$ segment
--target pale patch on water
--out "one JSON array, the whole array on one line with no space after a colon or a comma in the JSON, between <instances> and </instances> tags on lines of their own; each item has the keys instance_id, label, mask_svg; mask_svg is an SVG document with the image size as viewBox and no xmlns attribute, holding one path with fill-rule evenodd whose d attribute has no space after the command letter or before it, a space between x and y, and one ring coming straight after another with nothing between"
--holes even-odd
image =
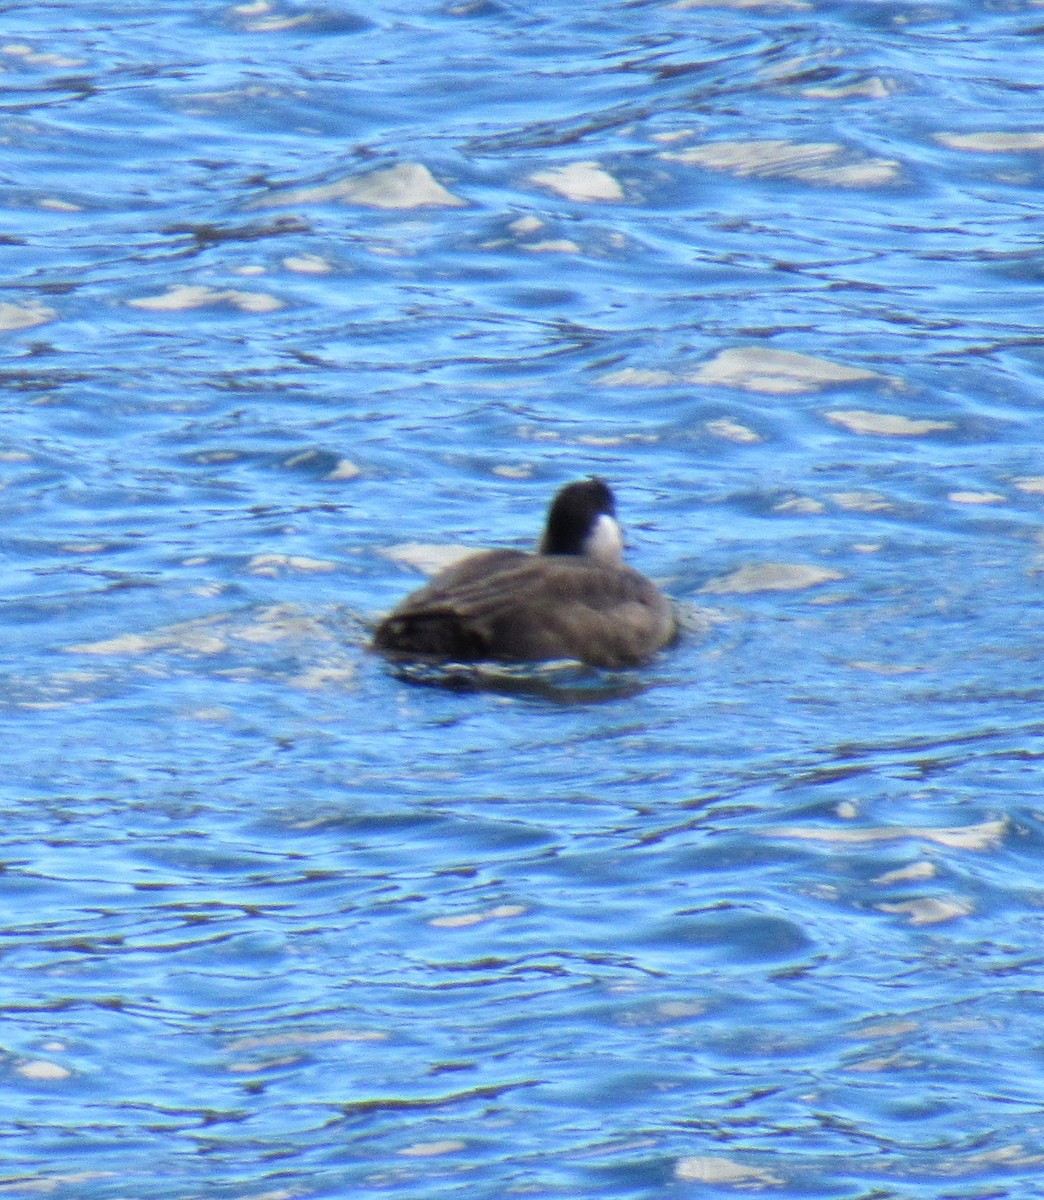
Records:
<instances>
[{"instance_id":1,"label":"pale patch on water","mask_svg":"<svg viewBox=\"0 0 1044 1200\"><path fill-rule=\"evenodd\" d=\"M202 653L221 651L225 648L224 640L213 638L194 627L176 627L166 633L157 633L151 635L128 633L91 643L83 643L68 647L68 652L104 655L139 655L163 648L176 647Z\"/></svg>"},{"instance_id":2,"label":"pale patch on water","mask_svg":"<svg viewBox=\"0 0 1044 1200\"><path fill-rule=\"evenodd\" d=\"M702 1015L707 1011L708 1005L702 1001L667 1001L656 1004L656 1011L662 1016L671 1020L683 1020Z\"/></svg>"},{"instance_id":3,"label":"pale patch on water","mask_svg":"<svg viewBox=\"0 0 1044 1200\"><path fill-rule=\"evenodd\" d=\"M284 460L284 465L289 468L295 468L315 463L324 463L326 456L316 449L310 449L292 455ZM361 470L358 466L347 459L341 459L329 473L323 477L328 480L346 480L354 478L361 474Z\"/></svg>"},{"instance_id":4,"label":"pale patch on water","mask_svg":"<svg viewBox=\"0 0 1044 1200\"><path fill-rule=\"evenodd\" d=\"M836 99L844 99L859 97L874 100L888 99L900 89L895 81L876 77L871 78L845 86L834 87L822 86L803 89L803 94L809 98Z\"/></svg>"},{"instance_id":5,"label":"pale patch on water","mask_svg":"<svg viewBox=\"0 0 1044 1200\"><path fill-rule=\"evenodd\" d=\"M330 273L333 269L333 265L328 260L317 254L300 254L285 257L282 261L284 267L294 272L304 274L323 274Z\"/></svg>"},{"instance_id":6,"label":"pale patch on water","mask_svg":"<svg viewBox=\"0 0 1044 1200\"><path fill-rule=\"evenodd\" d=\"M328 560L320 560L305 556L272 553L254 555L248 563L247 569L250 574L277 578L289 571L312 573L328 573L336 570L336 563Z\"/></svg>"},{"instance_id":7,"label":"pale patch on water","mask_svg":"<svg viewBox=\"0 0 1044 1200\"><path fill-rule=\"evenodd\" d=\"M104 676L102 672L74 671L65 671L52 673L42 685L25 680L9 681L8 695L12 694L11 682L27 685L30 694L20 696L15 702L19 708L29 711L52 711L68 707L80 701L83 695L91 690L92 685L103 681Z\"/></svg>"},{"instance_id":8,"label":"pale patch on water","mask_svg":"<svg viewBox=\"0 0 1044 1200\"><path fill-rule=\"evenodd\" d=\"M429 926L440 928L467 928L493 920L503 920L523 915L528 911L526 907L521 905L501 905L483 912L464 914L457 914L434 918L428 922Z\"/></svg>"},{"instance_id":9,"label":"pale patch on water","mask_svg":"<svg viewBox=\"0 0 1044 1200\"><path fill-rule=\"evenodd\" d=\"M517 248L530 253L551 254L558 253L579 254L583 252L583 247L573 238L562 236L552 236L553 228L548 222L530 214L511 221L507 226L507 231L512 237L497 237L482 243L483 248L489 250L498 250L508 248Z\"/></svg>"},{"instance_id":10,"label":"pale patch on water","mask_svg":"<svg viewBox=\"0 0 1044 1200\"><path fill-rule=\"evenodd\" d=\"M1006 132L984 132L973 133L956 133L942 132L935 135L937 141L949 148L967 152L988 153L1035 152L1044 151L1044 131Z\"/></svg>"},{"instance_id":11,"label":"pale patch on water","mask_svg":"<svg viewBox=\"0 0 1044 1200\"><path fill-rule=\"evenodd\" d=\"M525 243L522 248L528 252L535 253L578 254L582 253L582 248L576 241L566 238L558 238L554 239L548 239L538 242Z\"/></svg>"},{"instance_id":12,"label":"pale patch on water","mask_svg":"<svg viewBox=\"0 0 1044 1200\"><path fill-rule=\"evenodd\" d=\"M629 431L600 434L588 433L573 435L565 434L559 431L531 425L517 426L516 433L520 439L537 442L552 442L564 445L576 445L602 448L632 445L656 445L662 440L661 436L655 433Z\"/></svg>"},{"instance_id":13,"label":"pale patch on water","mask_svg":"<svg viewBox=\"0 0 1044 1200\"><path fill-rule=\"evenodd\" d=\"M259 102L306 98L307 94L304 90L268 84L254 83L219 91L188 94L179 98L177 102L185 115L207 117L226 112L248 109Z\"/></svg>"},{"instance_id":14,"label":"pale patch on water","mask_svg":"<svg viewBox=\"0 0 1044 1200\"><path fill-rule=\"evenodd\" d=\"M874 882L885 886L900 883L925 881L935 877L938 873L938 868L928 860L922 860L905 867L896 869L885 873L875 878Z\"/></svg>"},{"instance_id":15,"label":"pale patch on water","mask_svg":"<svg viewBox=\"0 0 1044 1200\"><path fill-rule=\"evenodd\" d=\"M255 648L279 644L292 647L306 659L285 676L289 685L308 691L342 688L354 681L356 663L334 632L320 618L292 605L274 605L245 617L234 614L222 614L169 626L147 633L129 632L100 641L69 646L66 652L141 660L162 653L207 658L233 653L243 655ZM258 667L234 666L223 673L247 682L263 674ZM194 719L221 720L219 713L203 711L190 714ZM163 668L151 662L137 668L154 675L163 673Z\"/></svg>"},{"instance_id":16,"label":"pale patch on water","mask_svg":"<svg viewBox=\"0 0 1044 1200\"><path fill-rule=\"evenodd\" d=\"M687 383L709 386L732 387L758 393L785 395L817 391L828 386L883 379L875 372L796 352L761 346L744 346L725 349L693 371L673 372L665 370L628 367L602 375L598 381L602 386L655 388Z\"/></svg>"},{"instance_id":17,"label":"pale patch on water","mask_svg":"<svg viewBox=\"0 0 1044 1200\"><path fill-rule=\"evenodd\" d=\"M843 1067L846 1071L867 1074L878 1074L902 1072L917 1069L923 1067L923 1059L904 1054L897 1053L889 1055L847 1064Z\"/></svg>"},{"instance_id":18,"label":"pale patch on water","mask_svg":"<svg viewBox=\"0 0 1044 1200\"><path fill-rule=\"evenodd\" d=\"M58 1174L39 1174L28 1176L21 1176L0 1181L0 1192L50 1194L61 1189L113 1178L116 1172L104 1171L83 1171Z\"/></svg>"},{"instance_id":19,"label":"pale patch on water","mask_svg":"<svg viewBox=\"0 0 1044 1200\"><path fill-rule=\"evenodd\" d=\"M546 228L546 222L533 215L526 215L511 222L509 226L510 231L520 237L532 235Z\"/></svg>"},{"instance_id":20,"label":"pale patch on water","mask_svg":"<svg viewBox=\"0 0 1044 1200\"><path fill-rule=\"evenodd\" d=\"M968 826L941 828L909 826L881 826L858 829L846 828L776 827L765 831L765 835L850 844L869 844L905 840L918 840L936 844L949 848L976 851L994 850L1000 846L1010 824L1006 817Z\"/></svg>"},{"instance_id":21,"label":"pale patch on water","mask_svg":"<svg viewBox=\"0 0 1044 1200\"><path fill-rule=\"evenodd\" d=\"M0 53L11 59L17 60L33 67L47 67L64 70L87 66L87 60L53 52L39 51L27 43L7 43L0 47Z\"/></svg>"},{"instance_id":22,"label":"pale patch on water","mask_svg":"<svg viewBox=\"0 0 1044 1200\"><path fill-rule=\"evenodd\" d=\"M281 207L289 205L339 202L383 209L410 209L434 207L465 207L467 202L451 192L438 182L428 168L422 163L410 162L362 175L353 175L329 184L281 189L252 203L255 208Z\"/></svg>"},{"instance_id":23,"label":"pale patch on water","mask_svg":"<svg viewBox=\"0 0 1044 1200\"><path fill-rule=\"evenodd\" d=\"M834 569L805 564L765 563L745 565L727 575L711 580L700 589L702 593L719 594L747 594L766 591L797 591L844 579L844 575Z\"/></svg>"},{"instance_id":24,"label":"pale patch on water","mask_svg":"<svg viewBox=\"0 0 1044 1200\"><path fill-rule=\"evenodd\" d=\"M192 710L186 714L191 719L202 723L225 724L234 718L234 710L224 706L211 706Z\"/></svg>"},{"instance_id":25,"label":"pale patch on water","mask_svg":"<svg viewBox=\"0 0 1044 1200\"><path fill-rule=\"evenodd\" d=\"M807 0L675 0L669 7L675 10L681 10L711 8L725 8L738 10L757 9L804 11L813 7Z\"/></svg>"},{"instance_id":26,"label":"pale patch on water","mask_svg":"<svg viewBox=\"0 0 1044 1200\"><path fill-rule=\"evenodd\" d=\"M904 437L922 436L929 433L945 431L955 428L954 422L929 418L910 418L897 414L889 414L863 410L832 410L824 414L828 421L856 434Z\"/></svg>"},{"instance_id":27,"label":"pale patch on water","mask_svg":"<svg viewBox=\"0 0 1044 1200\"><path fill-rule=\"evenodd\" d=\"M564 439L555 435L545 440L573 441L574 444L599 448L616 447L632 444L642 444L649 445L657 443L660 439L655 435L649 434L629 433L625 434L602 435L590 434L579 435L574 439Z\"/></svg>"},{"instance_id":28,"label":"pale patch on water","mask_svg":"<svg viewBox=\"0 0 1044 1200\"><path fill-rule=\"evenodd\" d=\"M467 1143L458 1139L444 1139L430 1142L418 1142L397 1151L399 1155L407 1157L435 1157L453 1153L458 1153L466 1149Z\"/></svg>"},{"instance_id":29,"label":"pale patch on water","mask_svg":"<svg viewBox=\"0 0 1044 1200\"><path fill-rule=\"evenodd\" d=\"M530 181L573 201L618 201L624 199L624 190L618 181L597 162L586 161L535 173L529 176Z\"/></svg>"},{"instance_id":30,"label":"pale patch on water","mask_svg":"<svg viewBox=\"0 0 1044 1200\"><path fill-rule=\"evenodd\" d=\"M826 505L811 497L793 497L773 505L773 511L798 515L819 515L826 511Z\"/></svg>"},{"instance_id":31,"label":"pale patch on water","mask_svg":"<svg viewBox=\"0 0 1044 1200\"><path fill-rule=\"evenodd\" d=\"M0 301L0 332L14 331L31 328L55 320L57 316L55 310L34 301L23 305Z\"/></svg>"},{"instance_id":32,"label":"pale patch on water","mask_svg":"<svg viewBox=\"0 0 1044 1200\"><path fill-rule=\"evenodd\" d=\"M906 1018L872 1023L845 1035L851 1040L871 1040L890 1039L918 1032L921 1027L918 1022Z\"/></svg>"},{"instance_id":33,"label":"pale patch on water","mask_svg":"<svg viewBox=\"0 0 1044 1200\"><path fill-rule=\"evenodd\" d=\"M758 433L747 426L726 418L721 418L705 422L705 428L711 435L736 444L754 444L762 442L763 438Z\"/></svg>"},{"instance_id":34,"label":"pale patch on water","mask_svg":"<svg viewBox=\"0 0 1044 1200\"><path fill-rule=\"evenodd\" d=\"M1027 1151L1020 1143L1012 1145L968 1155L944 1165L943 1174L953 1176L963 1176L975 1173L988 1166L997 1165L1008 1167L1038 1165L1044 1162L1044 1154Z\"/></svg>"},{"instance_id":35,"label":"pale patch on water","mask_svg":"<svg viewBox=\"0 0 1044 1200\"><path fill-rule=\"evenodd\" d=\"M869 491L851 491L847 492L830 493L829 499L840 508L846 511L853 511L867 513L875 513L889 511L895 508L894 504L878 493Z\"/></svg>"},{"instance_id":36,"label":"pale patch on water","mask_svg":"<svg viewBox=\"0 0 1044 1200\"><path fill-rule=\"evenodd\" d=\"M492 468L492 474L503 478L519 480L532 479L536 470L532 463L522 463L515 465L507 464L497 465Z\"/></svg>"},{"instance_id":37,"label":"pale patch on water","mask_svg":"<svg viewBox=\"0 0 1044 1200\"><path fill-rule=\"evenodd\" d=\"M172 312L229 305L244 312L257 313L273 312L284 307L284 302L266 293L247 292L234 289L215 289L201 285L173 285L163 294L127 301L131 306L156 312Z\"/></svg>"},{"instance_id":38,"label":"pale patch on water","mask_svg":"<svg viewBox=\"0 0 1044 1200\"><path fill-rule=\"evenodd\" d=\"M328 481L345 481L357 478L362 474L362 469L356 464L347 458L341 458L332 471L328 473L325 477Z\"/></svg>"},{"instance_id":39,"label":"pale patch on water","mask_svg":"<svg viewBox=\"0 0 1044 1200\"><path fill-rule=\"evenodd\" d=\"M302 1053L268 1057L252 1061L246 1060L229 1064L227 1068L230 1073L252 1075L272 1070L293 1066L303 1061L307 1057Z\"/></svg>"},{"instance_id":40,"label":"pale patch on water","mask_svg":"<svg viewBox=\"0 0 1044 1200\"><path fill-rule=\"evenodd\" d=\"M882 378L874 372L791 351L755 346L727 348L684 379L695 384L736 387L748 391L772 394L790 394L815 391L830 385L868 381Z\"/></svg>"},{"instance_id":41,"label":"pale patch on water","mask_svg":"<svg viewBox=\"0 0 1044 1200\"><path fill-rule=\"evenodd\" d=\"M288 685L304 691L324 691L334 688L344 688L355 682L357 673L354 665L338 666L327 666L317 665L287 679Z\"/></svg>"},{"instance_id":42,"label":"pale patch on water","mask_svg":"<svg viewBox=\"0 0 1044 1200\"><path fill-rule=\"evenodd\" d=\"M671 130L653 134L651 136L651 140L660 144L666 145L689 140L696 136L696 131L691 128L682 128L684 129Z\"/></svg>"},{"instance_id":43,"label":"pale patch on water","mask_svg":"<svg viewBox=\"0 0 1044 1200\"><path fill-rule=\"evenodd\" d=\"M814 184L849 188L876 187L894 183L900 178L900 164L896 160L865 157L846 162L838 161L851 153L842 144L834 142L800 143L780 138L710 142L676 151L663 151L660 156L664 160L726 172L741 177L793 179Z\"/></svg>"},{"instance_id":44,"label":"pale patch on water","mask_svg":"<svg viewBox=\"0 0 1044 1200\"><path fill-rule=\"evenodd\" d=\"M623 368L616 371L607 373L598 379L599 384L609 387L661 387L668 386L678 381L680 377L674 373L663 370L635 368Z\"/></svg>"},{"instance_id":45,"label":"pale patch on water","mask_svg":"<svg viewBox=\"0 0 1044 1200\"><path fill-rule=\"evenodd\" d=\"M267 0L256 0L254 2L233 6L229 11L230 16L247 32L260 33L282 32L316 23L317 17L315 13L280 13L276 6Z\"/></svg>"},{"instance_id":46,"label":"pale patch on water","mask_svg":"<svg viewBox=\"0 0 1044 1200\"><path fill-rule=\"evenodd\" d=\"M372 1030L327 1030L277 1033L273 1035L251 1036L236 1039L228 1044L227 1051L233 1055L273 1049L280 1052L260 1058L238 1058L227 1065L227 1071L236 1074L256 1074L266 1070L294 1065L310 1058L312 1052L318 1049L352 1043L378 1043L388 1040L388 1033Z\"/></svg>"},{"instance_id":47,"label":"pale patch on water","mask_svg":"<svg viewBox=\"0 0 1044 1200\"><path fill-rule=\"evenodd\" d=\"M31 1081L59 1082L67 1080L72 1076L73 1072L59 1064L44 1060L30 1060L19 1064L14 1068L16 1073Z\"/></svg>"},{"instance_id":48,"label":"pale patch on water","mask_svg":"<svg viewBox=\"0 0 1044 1200\"><path fill-rule=\"evenodd\" d=\"M434 574L462 560L472 554L476 553L476 547L449 544L443 545L412 542L398 545L381 550L384 557L413 567L424 574Z\"/></svg>"},{"instance_id":49,"label":"pale patch on water","mask_svg":"<svg viewBox=\"0 0 1044 1200\"><path fill-rule=\"evenodd\" d=\"M52 197L38 200L38 207L44 210L48 211L70 213L76 213L84 211L83 206L70 201L65 200L58 198Z\"/></svg>"},{"instance_id":50,"label":"pale patch on water","mask_svg":"<svg viewBox=\"0 0 1044 1200\"><path fill-rule=\"evenodd\" d=\"M865 671L881 676L892 677L918 673L924 669L921 667L867 660L849 660L847 664L850 668Z\"/></svg>"},{"instance_id":51,"label":"pale patch on water","mask_svg":"<svg viewBox=\"0 0 1044 1200\"><path fill-rule=\"evenodd\" d=\"M355 1042L379 1042L388 1040L389 1035L383 1031L369 1030L323 1030L311 1032L305 1031L266 1035L256 1035L239 1038L228 1044L228 1050L234 1052L272 1047L327 1045Z\"/></svg>"},{"instance_id":52,"label":"pale patch on water","mask_svg":"<svg viewBox=\"0 0 1044 1200\"><path fill-rule=\"evenodd\" d=\"M686 1156L677 1161L674 1171L675 1178L687 1182L737 1187L746 1190L760 1190L765 1187L783 1185L784 1180L770 1172L723 1157L707 1156Z\"/></svg>"},{"instance_id":53,"label":"pale patch on water","mask_svg":"<svg viewBox=\"0 0 1044 1200\"><path fill-rule=\"evenodd\" d=\"M951 502L966 505L989 505L1005 502L1006 498L1003 494L988 492L966 491L956 491L948 494L947 499Z\"/></svg>"},{"instance_id":54,"label":"pale patch on water","mask_svg":"<svg viewBox=\"0 0 1044 1200\"><path fill-rule=\"evenodd\" d=\"M926 897L892 903L886 902L878 903L875 907L881 912L892 915L901 915L909 918L909 924L913 926L922 926L933 925L949 921L959 917L970 915L974 910L974 905L969 901L956 897L941 898L933 897Z\"/></svg>"}]
</instances>

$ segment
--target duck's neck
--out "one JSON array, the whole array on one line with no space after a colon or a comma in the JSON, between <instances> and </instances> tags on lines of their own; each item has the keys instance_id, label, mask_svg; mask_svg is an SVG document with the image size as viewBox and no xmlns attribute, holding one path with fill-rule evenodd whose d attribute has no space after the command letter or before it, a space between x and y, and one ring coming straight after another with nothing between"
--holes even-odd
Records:
<instances>
[{"instance_id":1,"label":"duck's neck","mask_svg":"<svg viewBox=\"0 0 1044 1200\"><path fill-rule=\"evenodd\" d=\"M599 514L584 542L582 555L607 566L619 566L622 561L624 543L621 529L616 519L607 514Z\"/></svg>"}]
</instances>

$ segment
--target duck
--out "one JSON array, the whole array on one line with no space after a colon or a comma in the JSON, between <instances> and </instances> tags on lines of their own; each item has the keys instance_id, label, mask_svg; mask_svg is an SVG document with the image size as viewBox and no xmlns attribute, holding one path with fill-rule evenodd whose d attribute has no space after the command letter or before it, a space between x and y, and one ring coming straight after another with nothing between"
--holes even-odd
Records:
<instances>
[{"instance_id":1,"label":"duck","mask_svg":"<svg viewBox=\"0 0 1044 1200\"><path fill-rule=\"evenodd\" d=\"M564 485L553 498L536 553L504 548L477 552L441 571L426 585L407 596L376 626L372 645L388 657L433 663L528 662L568 659L599 668L624 668L643 664L677 637L678 623L673 604L652 581L622 561L624 542L612 490L602 478L593 477Z\"/></svg>"}]
</instances>

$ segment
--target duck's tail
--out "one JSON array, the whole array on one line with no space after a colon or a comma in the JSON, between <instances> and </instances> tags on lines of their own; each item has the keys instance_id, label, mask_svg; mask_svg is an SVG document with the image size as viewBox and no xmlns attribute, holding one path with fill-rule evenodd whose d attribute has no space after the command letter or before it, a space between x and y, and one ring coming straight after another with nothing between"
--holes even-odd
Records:
<instances>
[{"instance_id":1,"label":"duck's tail","mask_svg":"<svg viewBox=\"0 0 1044 1200\"><path fill-rule=\"evenodd\" d=\"M393 655L461 662L473 662L487 657L489 653L488 639L472 625L462 622L460 616L451 610L434 608L399 615L393 614L383 620L377 628L373 641L374 647Z\"/></svg>"}]
</instances>

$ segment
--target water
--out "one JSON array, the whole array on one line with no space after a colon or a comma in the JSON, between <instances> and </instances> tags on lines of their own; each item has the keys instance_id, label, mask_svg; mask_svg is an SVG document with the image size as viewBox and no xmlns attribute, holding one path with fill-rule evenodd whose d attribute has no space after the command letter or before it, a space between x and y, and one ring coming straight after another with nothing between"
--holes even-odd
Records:
<instances>
[{"instance_id":1,"label":"water","mask_svg":"<svg viewBox=\"0 0 1044 1200\"><path fill-rule=\"evenodd\" d=\"M0 1191L70 1197L612 1196L1037 1197L1044 1165L1039 612L1043 270L1040 239L1044 17L1034 4L789 3L741 8L635 3L135 4L6 5L2 39L3 369L3 1009ZM635 563L677 598L690 633L646 670L614 676L555 670L448 689L401 679L364 649L369 623L420 580L408 543L528 545L558 484L595 471L615 484Z\"/></svg>"}]
</instances>

